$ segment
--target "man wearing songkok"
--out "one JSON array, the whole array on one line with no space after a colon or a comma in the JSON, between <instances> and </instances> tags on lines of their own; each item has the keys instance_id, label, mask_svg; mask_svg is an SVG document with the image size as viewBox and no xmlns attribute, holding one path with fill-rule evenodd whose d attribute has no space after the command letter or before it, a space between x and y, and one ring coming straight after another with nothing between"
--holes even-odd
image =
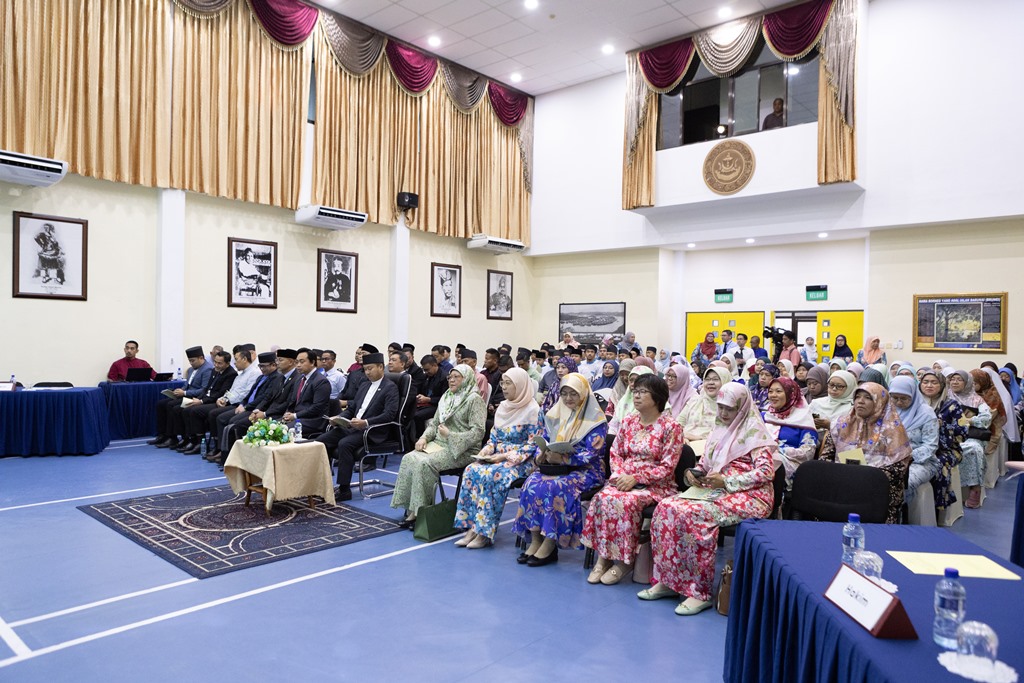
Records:
<instances>
[{"instance_id":1,"label":"man wearing songkok","mask_svg":"<svg viewBox=\"0 0 1024 683\"><path fill-rule=\"evenodd\" d=\"M194 346L185 350L189 365L186 375L186 387L172 390L173 397L163 398L156 403L156 414L157 428L156 437L146 443L163 448L170 447L177 442L176 436L168 431L168 412L170 408L181 405L183 398L194 398L200 396L205 388L213 371L213 364L206 359L201 346Z\"/></svg>"}]
</instances>

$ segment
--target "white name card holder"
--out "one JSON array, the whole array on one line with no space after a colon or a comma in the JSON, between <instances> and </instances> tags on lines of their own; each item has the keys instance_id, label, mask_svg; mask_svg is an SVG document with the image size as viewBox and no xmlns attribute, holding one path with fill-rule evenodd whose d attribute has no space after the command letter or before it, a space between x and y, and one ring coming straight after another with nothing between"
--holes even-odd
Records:
<instances>
[{"instance_id":1,"label":"white name card holder","mask_svg":"<svg viewBox=\"0 0 1024 683\"><path fill-rule=\"evenodd\" d=\"M16 388L16 384L6 381L0 381L0 391L14 391Z\"/></svg>"},{"instance_id":2,"label":"white name card holder","mask_svg":"<svg viewBox=\"0 0 1024 683\"><path fill-rule=\"evenodd\" d=\"M825 592L825 597L877 638L890 639L917 639L918 636L900 599L847 565L842 565Z\"/></svg>"}]
</instances>

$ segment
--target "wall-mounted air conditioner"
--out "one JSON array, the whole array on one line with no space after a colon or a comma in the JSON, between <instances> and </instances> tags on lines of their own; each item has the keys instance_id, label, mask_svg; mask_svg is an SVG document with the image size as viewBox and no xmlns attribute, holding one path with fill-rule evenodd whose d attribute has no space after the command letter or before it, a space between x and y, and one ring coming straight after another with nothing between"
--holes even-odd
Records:
<instances>
[{"instance_id":1,"label":"wall-mounted air conditioner","mask_svg":"<svg viewBox=\"0 0 1024 683\"><path fill-rule=\"evenodd\" d=\"M296 223L333 230L352 229L362 227L367 221L367 214L359 212L318 205L311 205L300 208L296 211L295 218Z\"/></svg>"},{"instance_id":2,"label":"wall-mounted air conditioner","mask_svg":"<svg viewBox=\"0 0 1024 683\"><path fill-rule=\"evenodd\" d=\"M39 187L48 187L60 181L67 173L67 162L0 150L0 182Z\"/></svg>"},{"instance_id":3,"label":"wall-mounted air conditioner","mask_svg":"<svg viewBox=\"0 0 1024 683\"><path fill-rule=\"evenodd\" d=\"M493 237L483 234L475 234L467 243L468 249L482 249L492 251L498 253L518 253L523 251L526 247L523 243L518 241Z\"/></svg>"}]
</instances>

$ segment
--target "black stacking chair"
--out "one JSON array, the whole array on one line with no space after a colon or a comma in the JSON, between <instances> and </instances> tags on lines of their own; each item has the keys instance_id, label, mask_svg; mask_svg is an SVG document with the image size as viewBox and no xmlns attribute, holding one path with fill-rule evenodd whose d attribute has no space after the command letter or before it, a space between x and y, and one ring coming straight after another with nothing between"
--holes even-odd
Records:
<instances>
[{"instance_id":1,"label":"black stacking chair","mask_svg":"<svg viewBox=\"0 0 1024 683\"><path fill-rule=\"evenodd\" d=\"M859 513L862 523L883 523L887 520L889 499L889 481L885 473L880 469L863 465L852 465L822 461L811 461L800 464L793 476L790 507L792 519L840 522L847 521L849 513Z\"/></svg>"},{"instance_id":2,"label":"black stacking chair","mask_svg":"<svg viewBox=\"0 0 1024 683\"><path fill-rule=\"evenodd\" d=\"M411 395L411 376L405 373L388 373L384 374L387 380L392 382L398 387L400 404L397 420L368 427L363 433L363 453L359 460L358 487L361 497L372 498L391 494L395 484L379 479L364 480L363 465L383 456L383 466L387 467L387 458L391 455L402 455L411 449L412 443L407 440L412 425L415 406L415 397ZM374 444L370 442L370 436L383 433L387 436L383 442ZM368 485L376 485L382 487L382 491L366 494L363 487Z\"/></svg>"}]
</instances>

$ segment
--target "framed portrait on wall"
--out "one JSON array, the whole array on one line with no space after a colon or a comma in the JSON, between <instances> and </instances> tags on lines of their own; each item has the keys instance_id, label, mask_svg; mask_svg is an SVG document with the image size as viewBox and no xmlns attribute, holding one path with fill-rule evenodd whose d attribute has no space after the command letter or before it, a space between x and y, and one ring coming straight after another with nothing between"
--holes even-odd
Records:
<instances>
[{"instance_id":1,"label":"framed portrait on wall","mask_svg":"<svg viewBox=\"0 0 1024 683\"><path fill-rule=\"evenodd\" d=\"M611 335L617 343L624 338L626 330L626 302L605 303L575 303L559 305L559 339L566 332L572 333L575 339L582 343L599 344L605 335Z\"/></svg>"},{"instance_id":2,"label":"framed portrait on wall","mask_svg":"<svg viewBox=\"0 0 1024 683\"><path fill-rule=\"evenodd\" d=\"M73 300L87 301L88 229L87 220L19 212L13 212L13 297Z\"/></svg>"},{"instance_id":3,"label":"framed portrait on wall","mask_svg":"<svg viewBox=\"0 0 1024 683\"><path fill-rule=\"evenodd\" d=\"M913 351L936 351L1005 353L1007 346L1007 327L1008 293L913 295Z\"/></svg>"},{"instance_id":4,"label":"framed portrait on wall","mask_svg":"<svg viewBox=\"0 0 1024 683\"><path fill-rule=\"evenodd\" d=\"M461 266L449 264L435 263L431 263L431 316L440 317L461 317Z\"/></svg>"},{"instance_id":5,"label":"framed portrait on wall","mask_svg":"<svg viewBox=\"0 0 1024 683\"><path fill-rule=\"evenodd\" d=\"M228 237L228 307L277 308L276 256L277 243L241 239Z\"/></svg>"},{"instance_id":6,"label":"framed portrait on wall","mask_svg":"<svg viewBox=\"0 0 1024 683\"><path fill-rule=\"evenodd\" d=\"M513 273L503 271L487 270L487 319L512 320Z\"/></svg>"},{"instance_id":7,"label":"framed portrait on wall","mask_svg":"<svg viewBox=\"0 0 1024 683\"><path fill-rule=\"evenodd\" d=\"M357 290L358 254L355 253L318 249L317 293L317 311L342 312L357 313Z\"/></svg>"}]
</instances>

